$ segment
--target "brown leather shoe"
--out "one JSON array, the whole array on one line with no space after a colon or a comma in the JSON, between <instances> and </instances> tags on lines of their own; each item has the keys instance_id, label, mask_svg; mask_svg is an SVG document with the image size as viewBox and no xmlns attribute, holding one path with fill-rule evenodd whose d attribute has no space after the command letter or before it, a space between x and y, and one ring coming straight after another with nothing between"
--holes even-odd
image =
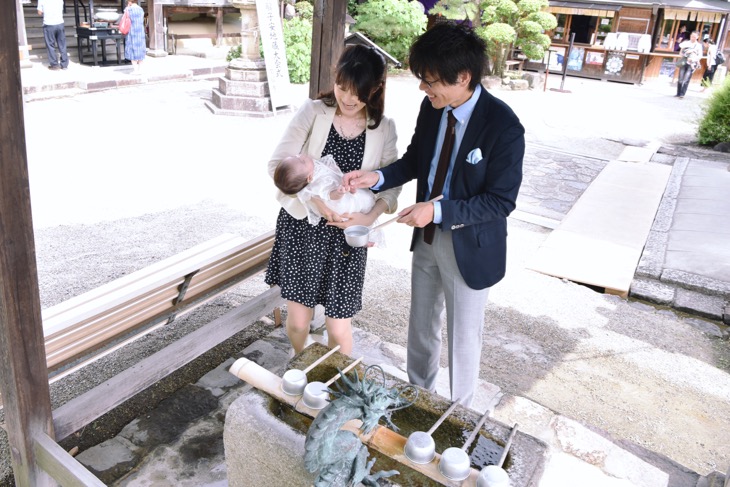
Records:
<instances>
[{"instance_id":1,"label":"brown leather shoe","mask_svg":"<svg viewBox=\"0 0 730 487\"><path fill-rule=\"evenodd\" d=\"M48 66L48 69L51 70L59 70L62 68L58 65L53 65L55 66Z\"/></svg>"}]
</instances>

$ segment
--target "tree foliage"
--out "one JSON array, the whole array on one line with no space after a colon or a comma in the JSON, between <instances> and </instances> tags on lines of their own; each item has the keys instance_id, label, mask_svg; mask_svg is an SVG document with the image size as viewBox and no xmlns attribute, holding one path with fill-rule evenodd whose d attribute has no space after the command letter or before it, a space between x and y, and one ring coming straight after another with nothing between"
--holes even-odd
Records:
<instances>
[{"instance_id":1,"label":"tree foliage","mask_svg":"<svg viewBox=\"0 0 730 487\"><path fill-rule=\"evenodd\" d=\"M487 50L491 63L490 70L492 74L503 76L506 61L512 48L518 48L530 59L542 59L551 42L545 31L554 29L557 25L557 19L545 10L548 6L548 0L441 0L428 12L433 15L440 15L452 20L470 21L475 30L487 43Z\"/></svg>"},{"instance_id":2,"label":"tree foliage","mask_svg":"<svg viewBox=\"0 0 730 487\"><path fill-rule=\"evenodd\" d=\"M356 22L353 28L354 31L360 32L406 66L410 47L417 37L425 31L427 20L419 3L406 0L371 0L366 3L359 5L357 9Z\"/></svg>"}]
</instances>

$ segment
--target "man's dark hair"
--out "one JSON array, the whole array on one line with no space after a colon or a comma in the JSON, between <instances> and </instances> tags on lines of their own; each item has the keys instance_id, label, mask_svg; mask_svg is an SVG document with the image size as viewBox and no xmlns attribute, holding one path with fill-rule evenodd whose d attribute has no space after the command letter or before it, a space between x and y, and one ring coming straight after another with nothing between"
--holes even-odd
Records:
<instances>
[{"instance_id":1,"label":"man's dark hair","mask_svg":"<svg viewBox=\"0 0 730 487\"><path fill-rule=\"evenodd\" d=\"M429 81L437 79L446 84L456 84L459 73L467 71L471 74L469 89L473 91L481 81L486 63L486 44L471 28L463 24L456 24L449 21L437 24L419 37L411 47L409 58L410 69L415 76L422 80L427 76L433 77Z\"/></svg>"},{"instance_id":2,"label":"man's dark hair","mask_svg":"<svg viewBox=\"0 0 730 487\"><path fill-rule=\"evenodd\" d=\"M276 167L273 178L277 188L285 194L290 195L295 195L309 184L308 175L302 171L297 172L298 168L293 164L291 158L288 158L281 161Z\"/></svg>"}]
</instances>

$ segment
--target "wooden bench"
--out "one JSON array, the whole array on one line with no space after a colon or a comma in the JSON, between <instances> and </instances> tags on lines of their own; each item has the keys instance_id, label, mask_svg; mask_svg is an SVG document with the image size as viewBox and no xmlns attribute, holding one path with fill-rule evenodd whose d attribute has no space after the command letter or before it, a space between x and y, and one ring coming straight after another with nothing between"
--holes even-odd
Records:
<instances>
[{"instance_id":1,"label":"wooden bench","mask_svg":"<svg viewBox=\"0 0 730 487\"><path fill-rule=\"evenodd\" d=\"M86 365L123 340L131 340L171 321L180 314L193 309L238 283L264 270L273 247L274 230L249 241L237 236L226 234L43 311L44 336L49 371L59 371L64 367ZM275 286L193 332L53 411L55 441L61 440L244 329L260 317L274 310L277 325L280 321L278 309L283 303L279 287Z\"/></svg>"},{"instance_id":2,"label":"wooden bench","mask_svg":"<svg viewBox=\"0 0 730 487\"><path fill-rule=\"evenodd\" d=\"M249 241L230 234L225 234L164 260L42 311L42 316L48 369L52 372L84 361L93 360L98 353L132 335L147 331L158 325L171 322L180 313L191 309L265 269L273 244L274 235L273 231Z\"/></svg>"}]
</instances>

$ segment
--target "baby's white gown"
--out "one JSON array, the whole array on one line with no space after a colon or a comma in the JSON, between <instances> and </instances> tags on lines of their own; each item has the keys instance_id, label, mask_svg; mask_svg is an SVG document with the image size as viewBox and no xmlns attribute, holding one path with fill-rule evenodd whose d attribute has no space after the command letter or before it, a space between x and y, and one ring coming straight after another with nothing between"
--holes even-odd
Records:
<instances>
[{"instance_id":1,"label":"baby's white gown","mask_svg":"<svg viewBox=\"0 0 730 487\"><path fill-rule=\"evenodd\" d=\"M375 195L368 189L357 189L355 193L346 193L338 200L330 199L330 193L342 185L343 174L331 155L326 155L319 160L314 160L314 172L312 181L297 194L297 198L303 203L307 210L308 221L312 225L317 225L322 217L315 206L310 203L311 198L316 196L323 200L329 208L340 214L357 212L366 213L372 209L376 200ZM385 244L381 229L370 233L370 241L381 247ZM378 224L377 220L373 225Z\"/></svg>"}]
</instances>

